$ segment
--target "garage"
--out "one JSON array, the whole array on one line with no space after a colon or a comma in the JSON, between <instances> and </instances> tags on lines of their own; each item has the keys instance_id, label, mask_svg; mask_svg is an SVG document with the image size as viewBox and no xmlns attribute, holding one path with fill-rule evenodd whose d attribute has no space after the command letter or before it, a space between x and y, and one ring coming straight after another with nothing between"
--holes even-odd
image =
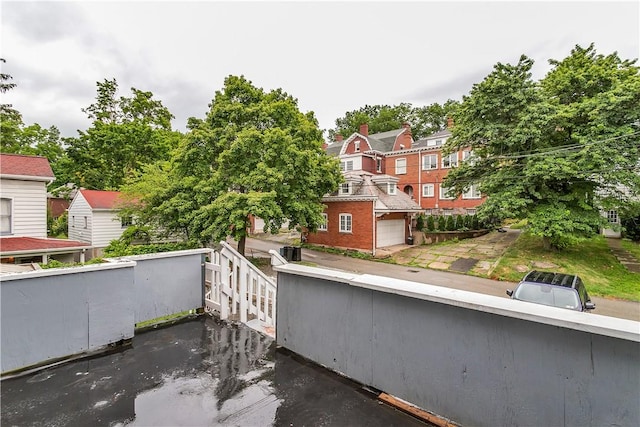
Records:
<instances>
[{"instance_id":1,"label":"garage","mask_svg":"<svg viewBox=\"0 0 640 427\"><path fill-rule=\"evenodd\" d=\"M405 222L403 219L397 219L393 220L381 220L377 222L377 247L383 247L405 243L405 230L404 232Z\"/></svg>"}]
</instances>

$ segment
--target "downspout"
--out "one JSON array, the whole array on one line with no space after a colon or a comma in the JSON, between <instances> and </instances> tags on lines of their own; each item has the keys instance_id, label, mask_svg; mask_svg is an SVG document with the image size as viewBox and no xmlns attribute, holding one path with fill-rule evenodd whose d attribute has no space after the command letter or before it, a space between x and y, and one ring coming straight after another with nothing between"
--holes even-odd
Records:
<instances>
[{"instance_id":1,"label":"downspout","mask_svg":"<svg viewBox=\"0 0 640 427\"><path fill-rule=\"evenodd\" d=\"M373 235L372 250L372 256L374 256L375 258L376 252L376 246L377 238L376 234L377 228L377 220L375 212L375 201L376 200L372 201L372 221L373 225L372 226L373 230L372 235Z\"/></svg>"}]
</instances>

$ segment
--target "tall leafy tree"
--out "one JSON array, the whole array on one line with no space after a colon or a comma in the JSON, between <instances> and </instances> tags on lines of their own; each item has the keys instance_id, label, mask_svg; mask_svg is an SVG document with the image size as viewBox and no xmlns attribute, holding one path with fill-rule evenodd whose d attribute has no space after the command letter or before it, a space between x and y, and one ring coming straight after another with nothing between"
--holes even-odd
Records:
<instances>
[{"instance_id":1,"label":"tall leafy tree","mask_svg":"<svg viewBox=\"0 0 640 427\"><path fill-rule=\"evenodd\" d=\"M23 124L21 115L19 111L13 108L11 104L0 103L0 136L2 152L13 153L18 153L20 149L18 140L17 139ZM16 84L12 81L13 77L5 73L0 73L0 93L3 94L15 88ZM5 58L0 58L0 63L6 63Z\"/></svg>"},{"instance_id":2,"label":"tall leafy tree","mask_svg":"<svg viewBox=\"0 0 640 427\"><path fill-rule=\"evenodd\" d=\"M133 88L131 97L117 96L118 85L115 79L97 82L97 94L95 103L82 110L94 121L86 132L80 132L79 137L69 141L68 155L75 168L73 181L80 186L96 189L117 189L124 183L126 176L132 176L145 165L169 158L171 150L176 147L181 135L171 130L171 113L160 101L153 98L153 94Z\"/></svg>"},{"instance_id":3,"label":"tall leafy tree","mask_svg":"<svg viewBox=\"0 0 640 427\"><path fill-rule=\"evenodd\" d=\"M361 124L368 124L370 134L379 133L401 128L405 122L410 124L414 139L419 139L446 128L447 124L447 119L458 105L457 101L449 100L443 105L436 103L421 107L414 107L409 103L402 103L394 106L384 105L367 105L357 110L347 112L344 117L336 119L334 128L328 131L329 140L335 140L335 136L339 134L346 136L358 131Z\"/></svg>"},{"instance_id":4,"label":"tall leafy tree","mask_svg":"<svg viewBox=\"0 0 640 427\"><path fill-rule=\"evenodd\" d=\"M606 206L623 206L640 195L639 127L640 111L640 74L634 60L621 60L617 54L600 55L591 44L587 49L577 45L563 61L552 60L553 69L538 83L531 79L532 60L523 55L515 65L497 63L492 72L466 96L456 114L452 137L445 148L449 151L470 147L473 151L473 158L450 172L445 179L445 184L459 194L473 184L479 184L481 191L489 197L478 211L483 220L498 221L505 218L527 218L529 233L542 237L546 248L563 248L593 234L604 221L598 210Z\"/></svg>"},{"instance_id":5,"label":"tall leafy tree","mask_svg":"<svg viewBox=\"0 0 640 427\"><path fill-rule=\"evenodd\" d=\"M225 80L223 89L216 92L208 113L203 120L191 118L188 125L189 129L170 165L158 166L152 175L143 175L142 179L127 187L128 193L138 200L145 210L144 215L165 225L168 229L185 232L204 246L231 236L237 240L239 251L243 254L251 214L264 219L267 228L275 233L287 219L291 227L297 225L315 230L322 220L322 197L337 188L342 179L337 160L327 156L322 148L322 134L312 112L305 114L299 111L296 99L279 89L268 92L255 86L242 76L229 76ZM148 184L154 180L160 180L163 187ZM145 189L151 187L157 190L145 193Z\"/></svg>"}]
</instances>

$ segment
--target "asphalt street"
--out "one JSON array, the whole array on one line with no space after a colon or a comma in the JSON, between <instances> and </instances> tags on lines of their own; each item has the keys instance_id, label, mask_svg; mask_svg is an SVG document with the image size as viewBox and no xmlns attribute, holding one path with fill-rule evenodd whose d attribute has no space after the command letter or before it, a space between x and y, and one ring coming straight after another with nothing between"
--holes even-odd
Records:
<instances>
[{"instance_id":1,"label":"asphalt street","mask_svg":"<svg viewBox=\"0 0 640 427\"><path fill-rule=\"evenodd\" d=\"M516 284L511 282L498 281L446 271L442 271L359 259L345 256L306 249L302 249L302 261L323 267L352 272L390 277L422 283L487 294L507 298L506 289L513 289ZM595 314L640 321L640 303L636 302L596 297L591 297L596 306ZM247 238L246 256L267 256L270 249L278 250L284 243L251 238Z\"/></svg>"}]
</instances>

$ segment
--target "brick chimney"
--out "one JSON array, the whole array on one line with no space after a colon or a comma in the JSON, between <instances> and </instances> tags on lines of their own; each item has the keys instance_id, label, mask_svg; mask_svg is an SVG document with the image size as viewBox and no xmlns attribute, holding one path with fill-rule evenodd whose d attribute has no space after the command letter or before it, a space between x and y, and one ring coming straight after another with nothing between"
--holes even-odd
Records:
<instances>
[{"instance_id":1,"label":"brick chimney","mask_svg":"<svg viewBox=\"0 0 640 427\"><path fill-rule=\"evenodd\" d=\"M448 118L447 116L447 129L451 129L453 126L453 118L449 116Z\"/></svg>"},{"instance_id":2,"label":"brick chimney","mask_svg":"<svg viewBox=\"0 0 640 427\"><path fill-rule=\"evenodd\" d=\"M411 149L412 147L412 135L410 125L407 121L401 125L405 130L398 138L397 145L399 146L395 149ZM403 148L399 147L402 146Z\"/></svg>"},{"instance_id":3,"label":"brick chimney","mask_svg":"<svg viewBox=\"0 0 640 427\"><path fill-rule=\"evenodd\" d=\"M342 142L343 140L343 135L339 134L335 134L335 141L338 142Z\"/></svg>"},{"instance_id":4,"label":"brick chimney","mask_svg":"<svg viewBox=\"0 0 640 427\"><path fill-rule=\"evenodd\" d=\"M359 133L364 136L368 136L368 124L366 123L360 125L360 131Z\"/></svg>"}]
</instances>

